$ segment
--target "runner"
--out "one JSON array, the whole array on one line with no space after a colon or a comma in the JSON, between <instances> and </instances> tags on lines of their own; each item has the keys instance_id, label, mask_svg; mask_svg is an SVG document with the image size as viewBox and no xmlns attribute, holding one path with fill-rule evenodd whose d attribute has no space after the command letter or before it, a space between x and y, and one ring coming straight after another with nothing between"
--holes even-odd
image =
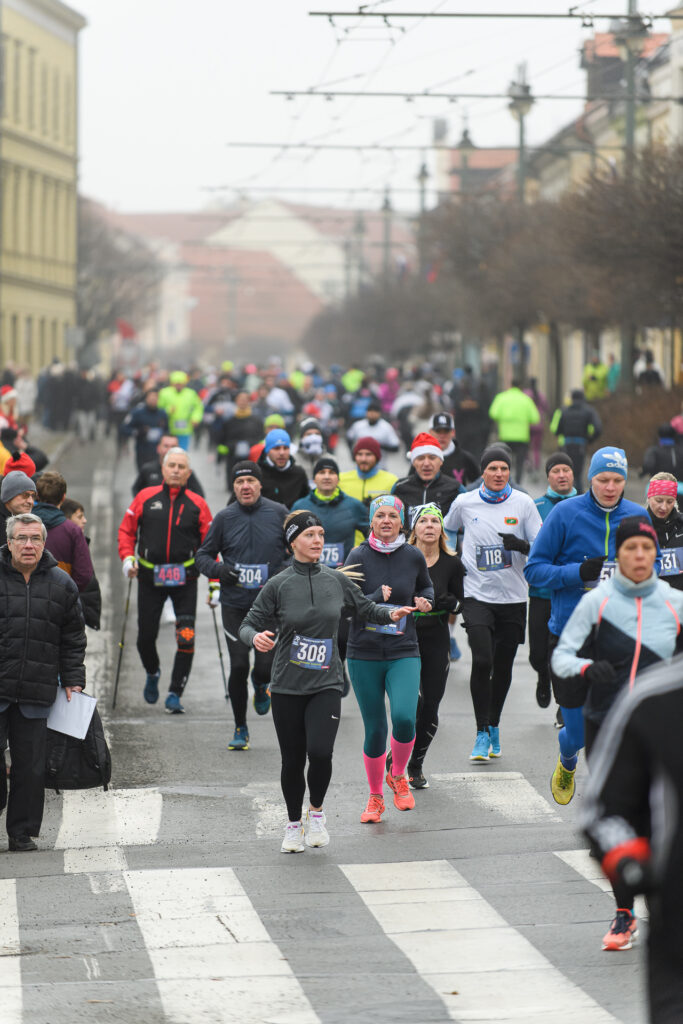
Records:
<instances>
[{"instance_id":1,"label":"runner","mask_svg":"<svg viewBox=\"0 0 683 1024\"><path fill-rule=\"evenodd\" d=\"M590 762L592 746L609 710L622 690L639 686L638 674L658 661L670 658L681 645L681 620L683 616L683 594L673 590L657 577L654 567L658 549L656 533L647 516L642 514L620 520L616 533L616 569L613 576L603 581L580 601L563 630L552 656L553 671L564 683L568 692L574 691L574 703L584 704L586 755ZM618 878L613 881L617 910L610 929L603 939L603 950L629 950L637 933L637 923L633 913L633 896Z\"/></svg>"},{"instance_id":2,"label":"runner","mask_svg":"<svg viewBox=\"0 0 683 1024\"><path fill-rule=\"evenodd\" d=\"M305 510L313 512L321 521L325 530L325 543L321 561L333 568L343 565L346 555L354 547L354 537L356 530L366 535L368 531L368 512L366 507L359 501L344 493L339 486L340 477L338 464L332 456L326 455L318 459L313 468L314 488L308 495L294 503L291 510Z\"/></svg>"},{"instance_id":3,"label":"runner","mask_svg":"<svg viewBox=\"0 0 683 1024\"><path fill-rule=\"evenodd\" d=\"M365 727L364 759L370 794L360 822L379 822L384 811L383 782L386 766L387 723L385 697L389 697L392 726L391 745L391 768L386 774L386 781L394 795L394 804L400 810L411 810L415 804L405 773L415 740L415 722L420 680L420 660L414 620L403 607L405 620L385 628L376 629L356 620L351 625L348 648L348 668ZM434 600L434 590L423 554L416 548L405 543L403 502L392 494L375 498L370 506L370 534L368 539L349 553L346 565L358 567L363 576L361 587L366 595L379 597L392 608L401 605L423 612L431 612Z\"/></svg>"},{"instance_id":4,"label":"runner","mask_svg":"<svg viewBox=\"0 0 683 1024\"><path fill-rule=\"evenodd\" d=\"M400 440L393 427L382 415L381 403L373 397L367 406L365 417L357 420L348 428L346 436L349 448L355 449L356 443L362 438L371 437L376 440L381 450L382 455L388 452L397 452L400 448Z\"/></svg>"},{"instance_id":5,"label":"runner","mask_svg":"<svg viewBox=\"0 0 683 1024\"><path fill-rule=\"evenodd\" d=\"M245 391L238 391L235 397L234 412L231 416L217 422L212 434L216 441L218 455L226 458L226 487L230 487L233 469L237 462L248 460L251 447L263 437L264 427L263 420L253 413L249 394Z\"/></svg>"},{"instance_id":6,"label":"runner","mask_svg":"<svg viewBox=\"0 0 683 1024\"><path fill-rule=\"evenodd\" d=\"M656 532L661 551L661 577L676 590L683 590L683 518L677 504L678 482L673 473L661 472L652 477L648 486L646 508Z\"/></svg>"},{"instance_id":7,"label":"runner","mask_svg":"<svg viewBox=\"0 0 683 1024\"><path fill-rule=\"evenodd\" d=\"M381 468L380 463L382 453L379 443L373 437L365 436L358 439L353 448L354 469L340 474L340 487L343 492L361 501L367 508L378 495L390 493L398 478L393 474ZM361 543L361 538L357 537L356 542Z\"/></svg>"},{"instance_id":8,"label":"runner","mask_svg":"<svg viewBox=\"0 0 683 1024\"><path fill-rule=\"evenodd\" d=\"M536 699L540 708L548 708L551 698L551 691L548 638L548 621L550 617L552 591L550 589L529 586L529 663L537 674ZM576 496L577 492L573 484L574 479L572 459L564 452L554 452L547 460L545 468L548 484L545 494L534 501L543 522L559 501Z\"/></svg>"},{"instance_id":9,"label":"runner","mask_svg":"<svg viewBox=\"0 0 683 1024\"><path fill-rule=\"evenodd\" d=\"M444 694L450 665L450 634L448 622L449 616L456 612L464 597L463 588L464 569L460 557L449 548L444 530L442 512L436 504L426 504L415 509L409 543L415 545L424 555L434 588L435 596L433 611L427 613L415 612L415 622L421 662L420 671L420 688L417 711L415 744L407 769L409 783L412 789L426 789L430 786L423 772L423 764L427 751L437 732L439 720L438 715L439 706Z\"/></svg>"},{"instance_id":10,"label":"runner","mask_svg":"<svg viewBox=\"0 0 683 1024\"><path fill-rule=\"evenodd\" d=\"M586 789L582 821L594 855L601 860L603 871L615 887L624 888L628 904L635 894L646 893L649 913L647 959L650 1024L678 1024L683 1018L683 944L680 926L683 904L681 861L683 789L683 762L679 738L683 709L683 681L679 659L649 670L635 688L621 696L602 727L591 756L591 772ZM666 794L671 813L661 814L661 795Z\"/></svg>"},{"instance_id":11,"label":"runner","mask_svg":"<svg viewBox=\"0 0 683 1024\"><path fill-rule=\"evenodd\" d=\"M257 463L262 473L262 489L263 495L290 508L298 499L306 496L309 492L308 478L304 469L296 463L291 454L291 440L289 434L284 429L272 429L266 435L263 451Z\"/></svg>"},{"instance_id":12,"label":"runner","mask_svg":"<svg viewBox=\"0 0 683 1024\"><path fill-rule=\"evenodd\" d=\"M132 486L133 498L142 490L148 487L159 486L163 481L162 466L163 460L167 452L178 446L178 438L170 434L164 434L160 439L156 448L157 458L145 463L141 468ZM192 470L186 487L190 490L204 498L204 491L199 481Z\"/></svg>"},{"instance_id":13,"label":"runner","mask_svg":"<svg viewBox=\"0 0 683 1024\"><path fill-rule=\"evenodd\" d=\"M464 583L463 617L472 654L470 689L474 707L477 735L469 760L479 763L501 756L500 718L511 682L513 664L517 648L524 640L528 594L523 572L525 558L542 524L533 500L523 492L512 488L509 482L511 459L506 448L491 446L484 451L481 460L482 483L478 491L471 491L457 497L443 523L449 533L464 530L462 559L467 573Z\"/></svg>"},{"instance_id":14,"label":"runner","mask_svg":"<svg viewBox=\"0 0 683 1024\"><path fill-rule=\"evenodd\" d=\"M524 573L529 585L551 589L551 614L548 624L550 654L574 609L585 592L595 586L598 579L610 575L616 567L615 554L616 529L620 521L628 516L643 516L643 508L623 497L628 471L628 463L623 448L603 447L594 453L588 471L589 491L568 502L560 502L544 524L530 554ZM565 804L571 800L574 790L574 776L578 752L584 746L583 708L569 703L576 696L551 672L554 695L560 707L561 726L559 733L560 756L553 783L553 795L558 803Z\"/></svg>"},{"instance_id":15,"label":"runner","mask_svg":"<svg viewBox=\"0 0 683 1024\"><path fill-rule=\"evenodd\" d=\"M202 403L196 391L188 386L189 376L183 371L174 371L169 376L169 385L160 390L158 400L158 408L167 412L170 431L178 440L179 446L185 450L189 450L191 439L195 429L202 421L204 411Z\"/></svg>"},{"instance_id":16,"label":"runner","mask_svg":"<svg viewBox=\"0 0 683 1024\"><path fill-rule=\"evenodd\" d=\"M473 454L461 447L456 437L453 418L449 412L440 412L433 415L428 432L437 439L441 448L443 456L442 472L445 476L452 477L459 483L465 487L476 479L479 474L478 464Z\"/></svg>"},{"instance_id":17,"label":"runner","mask_svg":"<svg viewBox=\"0 0 683 1024\"><path fill-rule=\"evenodd\" d=\"M398 480L391 491L400 498L407 510L408 521L412 519L413 509L423 504L434 503L439 507L443 515L447 513L453 501L463 488L459 482L441 472L443 464L443 455L439 442L429 433L420 433L414 438L408 456L412 464L410 475Z\"/></svg>"},{"instance_id":18,"label":"runner","mask_svg":"<svg viewBox=\"0 0 683 1024\"><path fill-rule=\"evenodd\" d=\"M288 557L281 529L287 514L285 506L262 497L262 476L259 467L250 461L241 461L234 465L230 483L235 499L218 512L210 529L196 555L197 570L211 579L219 578L222 622L230 659L228 691L235 722L234 733L229 750L249 750L249 732L247 726L248 681L251 649L239 639L239 630L244 618L268 580L280 570ZM257 714L266 715L270 707L269 687L273 657L272 653L256 650L251 680L254 688L253 706ZM218 601L217 588L210 586L209 602L213 607ZM215 564L219 553L223 564Z\"/></svg>"},{"instance_id":19,"label":"runner","mask_svg":"<svg viewBox=\"0 0 683 1024\"><path fill-rule=\"evenodd\" d=\"M142 696L148 703L155 704L159 696L160 664L156 644L161 613L166 598L170 596L176 616L176 636L177 648L165 708L168 713L179 714L185 711L180 701L190 673L194 651L198 571L195 564L195 554L211 526L211 513L204 499L187 488L190 471L189 455L178 446L166 453L162 467L163 485L144 489L136 496L123 517L118 534L118 547L125 579L138 577L138 629L137 648L147 676Z\"/></svg>"},{"instance_id":20,"label":"runner","mask_svg":"<svg viewBox=\"0 0 683 1024\"><path fill-rule=\"evenodd\" d=\"M342 668L337 649L337 626L341 615L354 613L360 620L387 625L409 614L410 608L374 604L343 574L319 563L326 535L318 517L309 511L295 511L286 516L284 537L295 558L292 565L267 582L243 621L239 633L241 641L264 654L274 651L271 691L272 713L282 757L281 784L289 819L281 849L283 853L299 853L308 847L321 847L330 843L323 806L332 771L332 752L341 714ZM307 781L310 805L302 823L302 804ZM307 780L303 775L308 757Z\"/></svg>"}]
</instances>

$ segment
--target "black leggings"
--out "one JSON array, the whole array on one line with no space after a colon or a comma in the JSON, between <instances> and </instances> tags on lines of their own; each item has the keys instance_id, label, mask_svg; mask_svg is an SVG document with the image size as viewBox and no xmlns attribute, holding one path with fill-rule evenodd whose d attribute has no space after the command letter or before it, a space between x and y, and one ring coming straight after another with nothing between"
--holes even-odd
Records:
<instances>
[{"instance_id":1,"label":"black leggings","mask_svg":"<svg viewBox=\"0 0 683 1024\"><path fill-rule=\"evenodd\" d=\"M550 685L549 648L548 644L549 638L548 623L551 612L551 599L531 596L529 600L528 618L529 636L529 662L540 680Z\"/></svg>"},{"instance_id":2,"label":"black leggings","mask_svg":"<svg viewBox=\"0 0 683 1024\"><path fill-rule=\"evenodd\" d=\"M248 699L248 678L250 662L250 648L239 639L239 628L249 609L240 609L221 605L222 621L230 659L230 669L228 683L228 694L232 708L236 727L246 726L246 719ZM256 685L269 685L275 650L264 653L254 650L254 666L252 672L252 682Z\"/></svg>"},{"instance_id":3,"label":"black leggings","mask_svg":"<svg viewBox=\"0 0 683 1024\"><path fill-rule=\"evenodd\" d=\"M513 664L518 645L523 642L526 622L526 603L496 604L482 602L473 598L464 598L463 611L472 658L470 686L475 715L477 731L485 731L489 726L498 727L502 711L511 683Z\"/></svg>"},{"instance_id":4,"label":"black leggings","mask_svg":"<svg viewBox=\"0 0 683 1024\"><path fill-rule=\"evenodd\" d=\"M197 580L190 580L184 586L173 587L155 586L151 580L151 572L143 571L146 575L138 577L138 630L137 647L143 666L148 674L156 674L160 665L156 644L162 610L167 597L171 598L176 618L176 638L177 648L171 676L169 691L181 696L187 683L193 661L195 638L195 620L197 596Z\"/></svg>"},{"instance_id":5,"label":"black leggings","mask_svg":"<svg viewBox=\"0 0 683 1024\"><path fill-rule=\"evenodd\" d=\"M341 691L326 689L311 694L299 695L271 693L271 709L282 758L281 785L290 821L301 821L303 800L307 781L311 806L322 807L331 777L333 748L339 724L341 705ZM309 761L307 779L304 775L307 756Z\"/></svg>"},{"instance_id":6,"label":"black leggings","mask_svg":"<svg viewBox=\"0 0 683 1024\"><path fill-rule=\"evenodd\" d=\"M421 768L428 749L438 729L439 719L438 713L440 703L444 695L450 666L450 633L446 615L428 626L417 630L417 634L421 660L420 687L417 709L415 742L410 761L412 766Z\"/></svg>"},{"instance_id":7,"label":"black leggings","mask_svg":"<svg viewBox=\"0 0 683 1024\"><path fill-rule=\"evenodd\" d=\"M592 720L584 716L584 720L585 752L587 765L590 766L590 756L601 726ZM613 884L613 891L618 909L626 909L633 910L633 897L627 887L618 882Z\"/></svg>"}]
</instances>

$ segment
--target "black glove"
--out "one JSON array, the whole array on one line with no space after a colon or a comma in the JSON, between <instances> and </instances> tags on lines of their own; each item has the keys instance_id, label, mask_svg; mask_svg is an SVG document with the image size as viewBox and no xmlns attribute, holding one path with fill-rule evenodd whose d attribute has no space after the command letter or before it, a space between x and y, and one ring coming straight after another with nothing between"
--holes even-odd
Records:
<instances>
[{"instance_id":1,"label":"black glove","mask_svg":"<svg viewBox=\"0 0 683 1024\"><path fill-rule=\"evenodd\" d=\"M584 678L592 684L596 683L601 684L611 683L616 678L616 673L613 665L608 660L602 660L594 662L588 666L583 674Z\"/></svg>"},{"instance_id":2,"label":"black glove","mask_svg":"<svg viewBox=\"0 0 683 1024\"><path fill-rule=\"evenodd\" d=\"M499 533L497 534L503 539L503 546L506 551L515 551L520 552L525 555L529 553L530 547L529 542L519 537L513 533Z\"/></svg>"},{"instance_id":3,"label":"black glove","mask_svg":"<svg viewBox=\"0 0 683 1024\"><path fill-rule=\"evenodd\" d=\"M220 567L219 576L221 585L226 586L234 586L240 581L240 570L224 565Z\"/></svg>"},{"instance_id":4,"label":"black glove","mask_svg":"<svg viewBox=\"0 0 683 1024\"><path fill-rule=\"evenodd\" d=\"M435 596L434 609L436 611L446 611L450 614L455 613L459 605L459 601L456 595L445 593L444 594Z\"/></svg>"},{"instance_id":5,"label":"black glove","mask_svg":"<svg viewBox=\"0 0 683 1024\"><path fill-rule=\"evenodd\" d=\"M579 573L581 578L584 582L593 581L598 579L606 556L596 556L598 557L589 558L583 561L580 565Z\"/></svg>"}]
</instances>

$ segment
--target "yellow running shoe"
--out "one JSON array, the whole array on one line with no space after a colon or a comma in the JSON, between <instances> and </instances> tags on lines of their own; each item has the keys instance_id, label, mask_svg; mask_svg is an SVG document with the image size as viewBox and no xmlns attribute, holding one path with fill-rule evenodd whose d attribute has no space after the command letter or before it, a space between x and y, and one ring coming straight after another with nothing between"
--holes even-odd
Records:
<instances>
[{"instance_id":1,"label":"yellow running shoe","mask_svg":"<svg viewBox=\"0 0 683 1024\"><path fill-rule=\"evenodd\" d=\"M576 769L572 770L566 769L562 763L561 756L558 756L558 761L551 779L551 790L554 800L561 805L566 805L573 799L575 788L575 780L574 780Z\"/></svg>"}]
</instances>

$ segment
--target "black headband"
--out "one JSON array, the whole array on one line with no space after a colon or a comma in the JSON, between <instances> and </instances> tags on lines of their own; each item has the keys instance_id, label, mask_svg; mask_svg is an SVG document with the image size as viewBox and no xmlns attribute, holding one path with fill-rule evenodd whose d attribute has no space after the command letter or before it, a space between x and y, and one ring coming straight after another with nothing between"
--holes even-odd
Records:
<instances>
[{"instance_id":1,"label":"black headband","mask_svg":"<svg viewBox=\"0 0 683 1024\"><path fill-rule=\"evenodd\" d=\"M291 520L285 528L284 533L287 548L291 551L291 542L307 529L313 527L322 527L323 525L319 518L312 512L305 510L301 510L296 513L296 518Z\"/></svg>"}]
</instances>

